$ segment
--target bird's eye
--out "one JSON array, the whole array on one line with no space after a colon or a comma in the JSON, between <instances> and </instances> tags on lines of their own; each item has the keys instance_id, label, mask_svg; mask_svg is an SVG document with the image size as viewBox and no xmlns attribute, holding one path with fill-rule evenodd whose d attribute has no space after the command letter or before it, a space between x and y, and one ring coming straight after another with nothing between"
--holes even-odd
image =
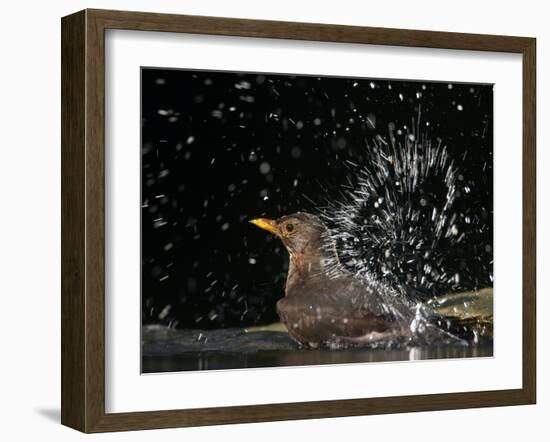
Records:
<instances>
[{"instance_id":1,"label":"bird's eye","mask_svg":"<svg viewBox=\"0 0 550 442\"><path fill-rule=\"evenodd\" d=\"M289 231L289 233L294 231L294 225L290 223L288 223L287 225L286 223L286 229L288 233Z\"/></svg>"}]
</instances>

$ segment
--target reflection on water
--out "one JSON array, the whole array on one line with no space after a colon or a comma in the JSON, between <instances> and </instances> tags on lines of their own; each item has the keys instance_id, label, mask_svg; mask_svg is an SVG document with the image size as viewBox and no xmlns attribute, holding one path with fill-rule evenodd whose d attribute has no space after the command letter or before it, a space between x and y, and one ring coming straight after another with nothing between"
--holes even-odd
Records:
<instances>
[{"instance_id":1,"label":"reflection on water","mask_svg":"<svg viewBox=\"0 0 550 442\"><path fill-rule=\"evenodd\" d=\"M378 362L435 359L489 357L493 355L492 339L473 346L441 345L436 346L393 349L376 349L362 348L341 350L307 349L299 349L286 333L268 331L248 333L241 329L228 329L207 331L191 330L177 330L158 327L144 327L142 331L142 373L149 373L203 370L219 370L224 369L314 365L325 364L339 364L363 362Z\"/></svg>"},{"instance_id":2,"label":"reflection on water","mask_svg":"<svg viewBox=\"0 0 550 442\"><path fill-rule=\"evenodd\" d=\"M284 350L260 351L253 353L212 352L192 352L169 355L143 356L142 363L142 373L148 373L199 370L218 370L223 369L313 365L324 364L338 364L358 362L378 362L431 359L482 357L492 356L493 352L492 345L480 345L473 347L462 347L444 346L393 350L371 349L337 350Z\"/></svg>"}]
</instances>

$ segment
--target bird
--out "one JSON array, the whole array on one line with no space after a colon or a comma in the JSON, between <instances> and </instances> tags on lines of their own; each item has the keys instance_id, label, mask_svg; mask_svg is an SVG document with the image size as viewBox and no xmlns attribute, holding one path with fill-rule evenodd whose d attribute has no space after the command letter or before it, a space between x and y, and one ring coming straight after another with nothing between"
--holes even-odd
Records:
<instances>
[{"instance_id":1,"label":"bird","mask_svg":"<svg viewBox=\"0 0 550 442\"><path fill-rule=\"evenodd\" d=\"M397 291L373 278L358 278L340 263L336 247L325 224L318 216L304 212L297 212L277 219L261 218L251 219L250 223L279 237L289 254L289 265L284 295L276 304L277 313L293 339L302 347L314 349L326 347L333 349L368 346L373 347L389 347L412 343L459 342L460 339L432 324L426 316L424 307L411 302Z\"/></svg>"}]
</instances>

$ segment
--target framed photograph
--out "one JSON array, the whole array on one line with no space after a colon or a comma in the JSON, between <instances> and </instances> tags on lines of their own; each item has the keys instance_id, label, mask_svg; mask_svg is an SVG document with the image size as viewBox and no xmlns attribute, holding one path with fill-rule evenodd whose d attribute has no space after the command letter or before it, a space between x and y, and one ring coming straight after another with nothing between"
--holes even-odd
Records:
<instances>
[{"instance_id":1,"label":"framed photograph","mask_svg":"<svg viewBox=\"0 0 550 442\"><path fill-rule=\"evenodd\" d=\"M96 432L528 404L536 401L535 298L535 38L95 10L87 10L62 18L62 423L84 432Z\"/></svg>"}]
</instances>

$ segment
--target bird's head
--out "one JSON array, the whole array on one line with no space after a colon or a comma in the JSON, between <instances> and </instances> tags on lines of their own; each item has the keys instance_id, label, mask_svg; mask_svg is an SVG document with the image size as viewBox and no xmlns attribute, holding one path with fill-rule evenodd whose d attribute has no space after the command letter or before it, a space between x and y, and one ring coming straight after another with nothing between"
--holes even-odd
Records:
<instances>
[{"instance_id":1,"label":"bird's head","mask_svg":"<svg viewBox=\"0 0 550 442\"><path fill-rule=\"evenodd\" d=\"M282 241L290 255L294 259L309 256L320 256L323 252L323 234L326 230L325 225L317 216L303 212L299 212L285 216L275 220L264 218L252 219L251 223L279 237Z\"/></svg>"}]
</instances>

